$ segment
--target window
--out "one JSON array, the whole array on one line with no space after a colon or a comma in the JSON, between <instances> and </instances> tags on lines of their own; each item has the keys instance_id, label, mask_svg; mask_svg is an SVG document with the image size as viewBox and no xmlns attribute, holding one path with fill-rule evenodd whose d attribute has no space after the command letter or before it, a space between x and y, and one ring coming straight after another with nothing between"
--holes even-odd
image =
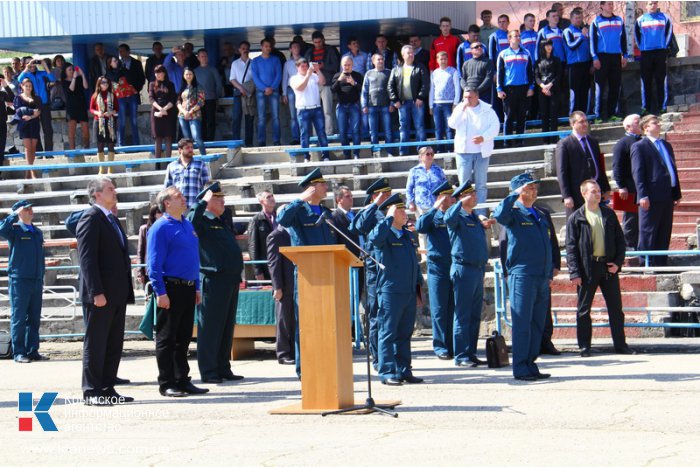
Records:
<instances>
[{"instance_id":1,"label":"window","mask_svg":"<svg viewBox=\"0 0 700 467\"><path fill-rule=\"evenodd\" d=\"M681 21L686 21L690 22L695 21L700 21L700 1L690 1L686 2L682 2Z\"/></svg>"}]
</instances>

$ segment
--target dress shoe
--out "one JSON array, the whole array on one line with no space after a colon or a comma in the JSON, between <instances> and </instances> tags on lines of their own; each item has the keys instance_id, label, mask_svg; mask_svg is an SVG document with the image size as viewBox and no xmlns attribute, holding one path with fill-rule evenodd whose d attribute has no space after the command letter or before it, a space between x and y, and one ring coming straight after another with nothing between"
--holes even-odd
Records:
<instances>
[{"instance_id":1,"label":"dress shoe","mask_svg":"<svg viewBox=\"0 0 700 467\"><path fill-rule=\"evenodd\" d=\"M105 391L105 396L107 396L113 404L127 403L134 402L134 398L129 396L125 396L118 394L113 388Z\"/></svg>"},{"instance_id":2,"label":"dress shoe","mask_svg":"<svg viewBox=\"0 0 700 467\"><path fill-rule=\"evenodd\" d=\"M236 375L231 372L221 376L222 379L228 381L235 381L244 379L244 376L238 375Z\"/></svg>"},{"instance_id":3,"label":"dress shoe","mask_svg":"<svg viewBox=\"0 0 700 467\"><path fill-rule=\"evenodd\" d=\"M525 375L523 376L517 376L513 377L517 380L524 381L535 381L539 378L537 376L531 375Z\"/></svg>"},{"instance_id":4,"label":"dress shoe","mask_svg":"<svg viewBox=\"0 0 700 467\"><path fill-rule=\"evenodd\" d=\"M180 385L179 385L178 389L182 390L188 394L196 395L208 393L210 389L206 388L199 388L195 386L190 382L189 381Z\"/></svg>"},{"instance_id":5,"label":"dress shoe","mask_svg":"<svg viewBox=\"0 0 700 467\"><path fill-rule=\"evenodd\" d=\"M637 353L636 351L627 346L624 347L619 349L616 349L616 353L618 354L631 355L636 355Z\"/></svg>"},{"instance_id":6,"label":"dress shoe","mask_svg":"<svg viewBox=\"0 0 700 467\"><path fill-rule=\"evenodd\" d=\"M113 405L111 398L103 394L98 396L84 396L84 405L89 406L102 406L104 407Z\"/></svg>"},{"instance_id":7,"label":"dress shoe","mask_svg":"<svg viewBox=\"0 0 700 467\"><path fill-rule=\"evenodd\" d=\"M387 379L382 379L382 384L392 386L398 386L402 385L402 381L394 378L385 378Z\"/></svg>"},{"instance_id":8,"label":"dress shoe","mask_svg":"<svg viewBox=\"0 0 700 467\"><path fill-rule=\"evenodd\" d=\"M443 360L449 360L453 357L448 354L438 354L437 357L438 359Z\"/></svg>"},{"instance_id":9,"label":"dress shoe","mask_svg":"<svg viewBox=\"0 0 700 467\"><path fill-rule=\"evenodd\" d=\"M218 377L210 377L208 378L203 378L201 379L202 383L211 384L219 384L223 382L222 378Z\"/></svg>"},{"instance_id":10,"label":"dress shoe","mask_svg":"<svg viewBox=\"0 0 700 467\"><path fill-rule=\"evenodd\" d=\"M541 347L540 355L561 355L561 353L551 342Z\"/></svg>"},{"instance_id":11,"label":"dress shoe","mask_svg":"<svg viewBox=\"0 0 700 467\"><path fill-rule=\"evenodd\" d=\"M469 357L469 361L473 363L476 366L485 365L488 363L485 361L480 359L475 356L471 356L473 357Z\"/></svg>"},{"instance_id":12,"label":"dress shoe","mask_svg":"<svg viewBox=\"0 0 700 467\"><path fill-rule=\"evenodd\" d=\"M590 357L591 357L591 349L588 347L584 347L586 348L581 349L580 356L585 358Z\"/></svg>"},{"instance_id":13,"label":"dress shoe","mask_svg":"<svg viewBox=\"0 0 700 467\"><path fill-rule=\"evenodd\" d=\"M547 373L538 373L534 376L538 379L546 379L551 377L551 374Z\"/></svg>"},{"instance_id":14,"label":"dress shoe","mask_svg":"<svg viewBox=\"0 0 700 467\"><path fill-rule=\"evenodd\" d=\"M186 397L187 393L184 391L180 389L172 388L169 388L165 389L161 389L160 392L161 395L167 397Z\"/></svg>"},{"instance_id":15,"label":"dress shoe","mask_svg":"<svg viewBox=\"0 0 700 467\"><path fill-rule=\"evenodd\" d=\"M424 382L424 378L419 378L412 375L408 375L401 378L401 382L404 382L410 384L419 384Z\"/></svg>"},{"instance_id":16,"label":"dress shoe","mask_svg":"<svg viewBox=\"0 0 700 467\"><path fill-rule=\"evenodd\" d=\"M132 382L128 379L125 379L117 377L115 377L114 381L114 385L127 385L131 383Z\"/></svg>"},{"instance_id":17,"label":"dress shoe","mask_svg":"<svg viewBox=\"0 0 700 467\"><path fill-rule=\"evenodd\" d=\"M50 358L41 354L37 353L33 354L28 355L28 358L33 361L46 361L50 360Z\"/></svg>"},{"instance_id":18,"label":"dress shoe","mask_svg":"<svg viewBox=\"0 0 700 467\"><path fill-rule=\"evenodd\" d=\"M18 355L14 357L14 361L18 363L31 363L32 361L30 358L24 355Z\"/></svg>"},{"instance_id":19,"label":"dress shoe","mask_svg":"<svg viewBox=\"0 0 700 467\"><path fill-rule=\"evenodd\" d=\"M293 365L296 363L294 358L282 358L278 360L279 364L286 365Z\"/></svg>"}]
</instances>

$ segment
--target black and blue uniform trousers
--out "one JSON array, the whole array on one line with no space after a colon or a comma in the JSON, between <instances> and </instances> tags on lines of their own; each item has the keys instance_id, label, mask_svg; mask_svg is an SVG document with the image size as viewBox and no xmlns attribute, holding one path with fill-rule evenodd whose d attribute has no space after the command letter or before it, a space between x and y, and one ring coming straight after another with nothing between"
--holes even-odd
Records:
<instances>
[{"instance_id":1,"label":"black and blue uniform trousers","mask_svg":"<svg viewBox=\"0 0 700 467\"><path fill-rule=\"evenodd\" d=\"M606 119L618 115L618 105L621 88L621 73L622 69L621 62L621 54L615 54L599 53L598 58L602 67L594 72L596 101L594 112L597 118L603 118L602 105L602 98L603 92L607 85Z\"/></svg>"},{"instance_id":2,"label":"black and blue uniform trousers","mask_svg":"<svg viewBox=\"0 0 700 467\"><path fill-rule=\"evenodd\" d=\"M540 352L543 330L550 297L549 277L523 274L512 274L508 276L509 296L512 319L512 343L513 373L514 377L534 376L540 373L535 361Z\"/></svg>"},{"instance_id":3,"label":"black and blue uniform trousers","mask_svg":"<svg viewBox=\"0 0 700 467\"><path fill-rule=\"evenodd\" d=\"M568 65L568 81L570 90L569 95L568 106L569 114L575 111L581 111L587 114L589 101L590 89L590 73L591 61L581 62Z\"/></svg>"},{"instance_id":4,"label":"black and blue uniform trousers","mask_svg":"<svg viewBox=\"0 0 700 467\"><path fill-rule=\"evenodd\" d=\"M214 273L201 273L200 278L200 283L202 299L198 309L197 324L197 357L200 374L203 379L214 378L220 378L231 374L230 356L235 322L239 290L240 274Z\"/></svg>"},{"instance_id":5,"label":"black and blue uniform trousers","mask_svg":"<svg viewBox=\"0 0 700 467\"><path fill-rule=\"evenodd\" d=\"M39 344L39 332L42 302L43 284L43 279L24 279L10 277L9 282L9 295L11 310L11 323L10 327L13 352L14 356L33 356L38 354Z\"/></svg>"},{"instance_id":6,"label":"black and blue uniform trousers","mask_svg":"<svg viewBox=\"0 0 700 467\"><path fill-rule=\"evenodd\" d=\"M506 97L503 102L505 117L505 135L511 135L515 127L516 134L524 134L525 130L526 116L529 105L529 99L527 95L529 89L529 85L517 85L513 86L505 86L504 90ZM509 141L508 146L518 146L522 145L523 139Z\"/></svg>"},{"instance_id":7,"label":"black and blue uniform trousers","mask_svg":"<svg viewBox=\"0 0 700 467\"><path fill-rule=\"evenodd\" d=\"M452 267L451 274L455 292L454 339L455 363L476 359L477 347L483 304L483 285L485 268L467 264L459 264L455 263Z\"/></svg>"},{"instance_id":8,"label":"black and blue uniform trousers","mask_svg":"<svg viewBox=\"0 0 700 467\"><path fill-rule=\"evenodd\" d=\"M453 328L455 319L455 300L453 284L450 275L450 271L451 265L450 261L442 262L427 260L428 279L428 289L432 319L433 350L437 356L454 356Z\"/></svg>"},{"instance_id":9,"label":"black and blue uniform trousers","mask_svg":"<svg viewBox=\"0 0 700 467\"><path fill-rule=\"evenodd\" d=\"M367 261L365 269L366 295L366 310L369 328L368 334L369 348L375 370L378 368L378 337L379 331L378 324L379 302L377 287L377 265L372 261Z\"/></svg>"},{"instance_id":10,"label":"black and blue uniform trousers","mask_svg":"<svg viewBox=\"0 0 700 467\"><path fill-rule=\"evenodd\" d=\"M378 372L383 381L390 378L401 379L412 375L411 364L411 347L410 342L414 327L416 312L416 292L406 293L391 293L380 291L379 295L378 338Z\"/></svg>"},{"instance_id":11,"label":"black and blue uniform trousers","mask_svg":"<svg viewBox=\"0 0 700 467\"><path fill-rule=\"evenodd\" d=\"M642 89L642 107L651 113L658 115L661 111L665 111L667 106L667 99L668 95L666 78L667 70L667 50L663 49L658 50L642 51L641 55L640 69Z\"/></svg>"}]
</instances>

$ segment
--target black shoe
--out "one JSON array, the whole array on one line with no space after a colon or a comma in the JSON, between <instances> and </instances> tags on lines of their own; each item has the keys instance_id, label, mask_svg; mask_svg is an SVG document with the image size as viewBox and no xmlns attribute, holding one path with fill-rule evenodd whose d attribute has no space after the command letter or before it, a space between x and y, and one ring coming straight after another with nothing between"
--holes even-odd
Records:
<instances>
[{"instance_id":1,"label":"black shoe","mask_svg":"<svg viewBox=\"0 0 700 467\"><path fill-rule=\"evenodd\" d=\"M104 395L98 396L84 396L84 405L89 406L101 406L105 407L113 405L111 397Z\"/></svg>"},{"instance_id":2,"label":"black shoe","mask_svg":"<svg viewBox=\"0 0 700 467\"><path fill-rule=\"evenodd\" d=\"M290 141L290 145L299 145L301 141L294 139Z\"/></svg>"},{"instance_id":3,"label":"black shoe","mask_svg":"<svg viewBox=\"0 0 700 467\"><path fill-rule=\"evenodd\" d=\"M46 361L50 360L50 358L44 355L37 353L33 354L31 354L27 356L31 361Z\"/></svg>"},{"instance_id":4,"label":"black shoe","mask_svg":"<svg viewBox=\"0 0 700 467\"><path fill-rule=\"evenodd\" d=\"M296 363L295 360L296 359L288 358L282 358L278 360L279 364L286 365L293 365Z\"/></svg>"},{"instance_id":5,"label":"black shoe","mask_svg":"<svg viewBox=\"0 0 700 467\"><path fill-rule=\"evenodd\" d=\"M551 377L551 374L547 373L538 373L534 376L538 379L546 379Z\"/></svg>"},{"instance_id":6,"label":"black shoe","mask_svg":"<svg viewBox=\"0 0 700 467\"><path fill-rule=\"evenodd\" d=\"M385 379L382 379L382 384L392 386L398 386L402 385L402 381L394 378L389 378Z\"/></svg>"},{"instance_id":7,"label":"black shoe","mask_svg":"<svg viewBox=\"0 0 700 467\"><path fill-rule=\"evenodd\" d=\"M455 362L455 366L462 367L474 367L474 364L468 361L464 360L460 360Z\"/></svg>"},{"instance_id":8,"label":"black shoe","mask_svg":"<svg viewBox=\"0 0 700 467\"><path fill-rule=\"evenodd\" d=\"M202 383L211 384L219 384L223 382L222 378L218 377L210 377L208 378L203 378L201 379Z\"/></svg>"},{"instance_id":9,"label":"black shoe","mask_svg":"<svg viewBox=\"0 0 700 467\"><path fill-rule=\"evenodd\" d=\"M446 353L444 354L438 354L437 357L438 359L443 360L448 360L452 359L452 355L451 357L450 355Z\"/></svg>"},{"instance_id":10,"label":"black shoe","mask_svg":"<svg viewBox=\"0 0 700 467\"><path fill-rule=\"evenodd\" d=\"M524 381L535 381L539 378L537 376L531 375L525 375L523 376L517 376L513 377L517 380Z\"/></svg>"},{"instance_id":11,"label":"black shoe","mask_svg":"<svg viewBox=\"0 0 700 467\"><path fill-rule=\"evenodd\" d=\"M187 381L187 382L180 384L178 388L179 389L189 394L195 395L204 394L209 392L209 388L199 388L193 385L191 382Z\"/></svg>"},{"instance_id":12,"label":"black shoe","mask_svg":"<svg viewBox=\"0 0 700 467\"><path fill-rule=\"evenodd\" d=\"M132 382L128 379L119 378L117 375L114 380L114 385L127 385L131 383Z\"/></svg>"},{"instance_id":13,"label":"black shoe","mask_svg":"<svg viewBox=\"0 0 700 467\"><path fill-rule=\"evenodd\" d=\"M475 356L469 358L469 361L473 363L476 366L485 365L488 363L485 361L481 360Z\"/></svg>"},{"instance_id":14,"label":"black shoe","mask_svg":"<svg viewBox=\"0 0 700 467\"><path fill-rule=\"evenodd\" d=\"M540 353L542 355L561 355L561 352L557 349L555 347L550 341L549 343L542 346Z\"/></svg>"},{"instance_id":15,"label":"black shoe","mask_svg":"<svg viewBox=\"0 0 700 467\"><path fill-rule=\"evenodd\" d=\"M591 357L591 349L588 347L586 347L581 349L580 356L585 358L590 357Z\"/></svg>"},{"instance_id":16,"label":"black shoe","mask_svg":"<svg viewBox=\"0 0 700 467\"><path fill-rule=\"evenodd\" d=\"M410 384L419 384L424 382L424 379L416 377L412 375L408 375L401 378L401 382L404 382Z\"/></svg>"},{"instance_id":17,"label":"black shoe","mask_svg":"<svg viewBox=\"0 0 700 467\"><path fill-rule=\"evenodd\" d=\"M228 372L230 373L221 376L222 379L228 381L235 381L244 379L244 377L240 375L236 375L231 372ZM296 363L293 361L292 359L292 363Z\"/></svg>"},{"instance_id":18,"label":"black shoe","mask_svg":"<svg viewBox=\"0 0 700 467\"><path fill-rule=\"evenodd\" d=\"M636 351L627 346L624 347L619 349L616 349L616 353L618 354L631 355L636 355L637 353Z\"/></svg>"},{"instance_id":19,"label":"black shoe","mask_svg":"<svg viewBox=\"0 0 700 467\"><path fill-rule=\"evenodd\" d=\"M160 389L160 393L162 396L169 397L186 397L187 393L184 391L180 389L172 388L169 388L165 389Z\"/></svg>"},{"instance_id":20,"label":"black shoe","mask_svg":"<svg viewBox=\"0 0 700 467\"><path fill-rule=\"evenodd\" d=\"M117 404L134 402L134 398L129 396L125 396L118 394L113 388L105 391L105 396L107 396L112 404Z\"/></svg>"}]
</instances>

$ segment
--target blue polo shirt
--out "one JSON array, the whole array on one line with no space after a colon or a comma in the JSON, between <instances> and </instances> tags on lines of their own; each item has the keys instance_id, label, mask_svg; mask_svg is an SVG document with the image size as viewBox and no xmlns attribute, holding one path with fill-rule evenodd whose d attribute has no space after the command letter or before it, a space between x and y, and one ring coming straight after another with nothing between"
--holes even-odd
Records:
<instances>
[{"instance_id":1,"label":"blue polo shirt","mask_svg":"<svg viewBox=\"0 0 700 467\"><path fill-rule=\"evenodd\" d=\"M166 213L156 221L148 231L147 238L147 268L152 286L158 295L166 294L164 277L176 278L189 281L196 281L196 290L200 290L199 277L200 264L199 257L199 242L193 226L184 216L179 221Z\"/></svg>"}]
</instances>

